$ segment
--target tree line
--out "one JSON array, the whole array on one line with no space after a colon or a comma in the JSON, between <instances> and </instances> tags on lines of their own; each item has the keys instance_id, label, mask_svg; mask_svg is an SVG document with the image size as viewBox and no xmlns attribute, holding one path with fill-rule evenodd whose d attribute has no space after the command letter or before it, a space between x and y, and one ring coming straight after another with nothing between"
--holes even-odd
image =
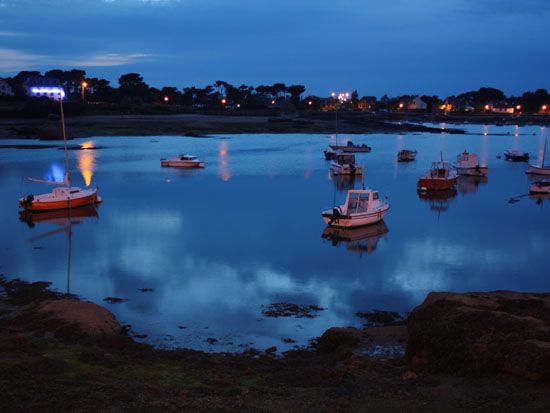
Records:
<instances>
[{"instance_id":1,"label":"tree line","mask_svg":"<svg viewBox=\"0 0 550 413\"><path fill-rule=\"evenodd\" d=\"M357 90L348 95L345 103L341 102L335 97L303 96L306 90L305 85L287 85L283 83L253 86L243 84L236 86L220 79L204 87L189 86L180 88L173 86L157 88L148 85L139 73L128 73L119 77L117 86L113 86L109 80L87 76L86 71L77 69L67 70L54 69L43 73L36 71L21 71L16 75L5 79L12 89L16 97L24 99L28 96L25 87L27 80L42 77L43 81L52 82L64 88L68 102L79 103L88 102L129 107L137 107L149 105L166 106L179 106L199 108L218 108L267 109L283 101L292 104L294 108L316 110L329 107L342 107L351 109L366 108L373 110L393 110L402 107L403 102L409 102L418 95L403 95L390 98L386 95L379 99L373 96L359 97ZM546 89L539 89L533 92L529 91L517 96L507 96L499 89L488 87L481 87L480 89L442 98L438 96L423 95L419 96L427 105L426 111L433 111L445 104L452 104L454 108L470 108L483 112L485 106L502 104L519 105L523 112L535 113L548 110L550 106L550 96Z\"/></svg>"}]
</instances>

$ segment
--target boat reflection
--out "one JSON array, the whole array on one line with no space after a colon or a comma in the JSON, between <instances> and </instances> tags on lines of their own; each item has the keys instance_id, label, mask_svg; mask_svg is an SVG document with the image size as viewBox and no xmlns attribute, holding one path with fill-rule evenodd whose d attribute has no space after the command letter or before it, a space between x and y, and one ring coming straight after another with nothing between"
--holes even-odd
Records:
<instances>
[{"instance_id":1,"label":"boat reflection","mask_svg":"<svg viewBox=\"0 0 550 413\"><path fill-rule=\"evenodd\" d=\"M342 192L351 189L355 189L356 175L335 175L329 174L329 179L333 181L335 186L335 189Z\"/></svg>"},{"instance_id":2,"label":"boat reflection","mask_svg":"<svg viewBox=\"0 0 550 413\"><path fill-rule=\"evenodd\" d=\"M332 246L337 247L344 244L347 250L361 254L370 254L376 250L379 240L385 236L389 231L384 221L377 222L377 224L354 228L344 228L326 227L322 234L322 238L331 241Z\"/></svg>"},{"instance_id":3,"label":"boat reflection","mask_svg":"<svg viewBox=\"0 0 550 413\"><path fill-rule=\"evenodd\" d=\"M480 184L484 185L488 183L488 176L474 176L460 175L457 180L458 193L459 191L462 195L474 193L476 192Z\"/></svg>"},{"instance_id":4,"label":"boat reflection","mask_svg":"<svg viewBox=\"0 0 550 413\"><path fill-rule=\"evenodd\" d=\"M439 212L443 212L447 211L451 200L456 197L457 193L455 188L439 191L418 191L418 195L420 200L428 202L432 211Z\"/></svg>"},{"instance_id":5,"label":"boat reflection","mask_svg":"<svg viewBox=\"0 0 550 413\"><path fill-rule=\"evenodd\" d=\"M59 210L39 212L34 212L25 210L21 212L19 218L21 222L25 222L30 228L34 228L36 224L43 223L52 223L62 227L64 227L70 224L80 224L89 219L100 219L95 205L88 205L82 207L63 210Z\"/></svg>"},{"instance_id":6,"label":"boat reflection","mask_svg":"<svg viewBox=\"0 0 550 413\"><path fill-rule=\"evenodd\" d=\"M25 222L30 228L34 228L36 224L45 223L51 223L59 226L59 228L40 234L30 239L31 242L37 241L59 233L65 233L67 237L67 259L66 282L66 293L71 294L71 274L72 252L72 226L80 224L89 219L100 219L94 204L73 209L39 212L24 211L20 213L20 221Z\"/></svg>"}]
</instances>

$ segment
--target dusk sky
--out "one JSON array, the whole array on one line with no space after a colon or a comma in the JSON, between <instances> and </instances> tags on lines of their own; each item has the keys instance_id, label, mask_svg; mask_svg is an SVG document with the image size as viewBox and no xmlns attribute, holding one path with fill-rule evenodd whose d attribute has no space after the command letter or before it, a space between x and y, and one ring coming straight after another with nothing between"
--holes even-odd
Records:
<instances>
[{"instance_id":1,"label":"dusk sky","mask_svg":"<svg viewBox=\"0 0 550 413\"><path fill-rule=\"evenodd\" d=\"M358 90L360 95L436 94L442 97L486 86L498 87L509 95L539 88L550 89L550 1L544 0L249 0L0 0L0 76L11 76L22 70L40 70L82 68L90 77L106 77L116 86L119 75L130 72L139 72L148 84L155 86L204 86L220 79L235 84L305 84L308 93L325 96L334 90Z\"/></svg>"}]
</instances>

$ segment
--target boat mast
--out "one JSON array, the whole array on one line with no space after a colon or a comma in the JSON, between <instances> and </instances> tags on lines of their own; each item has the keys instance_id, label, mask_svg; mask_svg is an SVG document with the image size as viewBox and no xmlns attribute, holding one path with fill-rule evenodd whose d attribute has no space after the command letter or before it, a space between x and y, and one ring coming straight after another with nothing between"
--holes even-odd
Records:
<instances>
[{"instance_id":1,"label":"boat mast","mask_svg":"<svg viewBox=\"0 0 550 413\"><path fill-rule=\"evenodd\" d=\"M544 168L545 157L547 142L547 138L545 138L545 143L544 145L543 154L541 168Z\"/></svg>"},{"instance_id":2,"label":"boat mast","mask_svg":"<svg viewBox=\"0 0 550 413\"><path fill-rule=\"evenodd\" d=\"M63 103L63 98L61 95L60 100L60 107L61 121L62 133L64 142L65 162L66 166L65 179L65 183L67 187L70 187L70 183L69 160L67 142L65 126L64 118Z\"/></svg>"}]
</instances>

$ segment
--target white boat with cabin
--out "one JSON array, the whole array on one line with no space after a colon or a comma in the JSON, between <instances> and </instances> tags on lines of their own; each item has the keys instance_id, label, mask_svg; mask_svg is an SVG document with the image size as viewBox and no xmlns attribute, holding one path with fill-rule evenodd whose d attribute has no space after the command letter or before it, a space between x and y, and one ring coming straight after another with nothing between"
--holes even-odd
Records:
<instances>
[{"instance_id":1,"label":"white boat with cabin","mask_svg":"<svg viewBox=\"0 0 550 413\"><path fill-rule=\"evenodd\" d=\"M341 227L345 228L356 227L377 223L381 221L389 210L390 206L387 200L380 199L379 192L369 189L356 189L348 191L345 204L333 208L322 212L322 217L325 223L332 227Z\"/></svg>"},{"instance_id":2,"label":"white boat with cabin","mask_svg":"<svg viewBox=\"0 0 550 413\"><path fill-rule=\"evenodd\" d=\"M477 155L473 153L469 153L466 149L465 151L457 156L457 161L454 165L459 175L474 176L486 176L488 172L488 167L480 165Z\"/></svg>"},{"instance_id":3,"label":"white boat with cabin","mask_svg":"<svg viewBox=\"0 0 550 413\"><path fill-rule=\"evenodd\" d=\"M415 150L403 149L398 152L397 157L397 161L400 162L408 162L415 161L417 153L417 151Z\"/></svg>"},{"instance_id":4,"label":"white boat with cabin","mask_svg":"<svg viewBox=\"0 0 550 413\"><path fill-rule=\"evenodd\" d=\"M330 169L333 175L362 175L364 170L363 166L356 163L355 155L341 152L337 152L334 157L330 164Z\"/></svg>"},{"instance_id":5,"label":"white boat with cabin","mask_svg":"<svg viewBox=\"0 0 550 413\"><path fill-rule=\"evenodd\" d=\"M187 155L178 155L176 158L168 159L163 158L159 161L161 162L161 166L166 167L171 167L194 168L202 168L205 166L203 161L199 160L196 156L185 154Z\"/></svg>"}]
</instances>

